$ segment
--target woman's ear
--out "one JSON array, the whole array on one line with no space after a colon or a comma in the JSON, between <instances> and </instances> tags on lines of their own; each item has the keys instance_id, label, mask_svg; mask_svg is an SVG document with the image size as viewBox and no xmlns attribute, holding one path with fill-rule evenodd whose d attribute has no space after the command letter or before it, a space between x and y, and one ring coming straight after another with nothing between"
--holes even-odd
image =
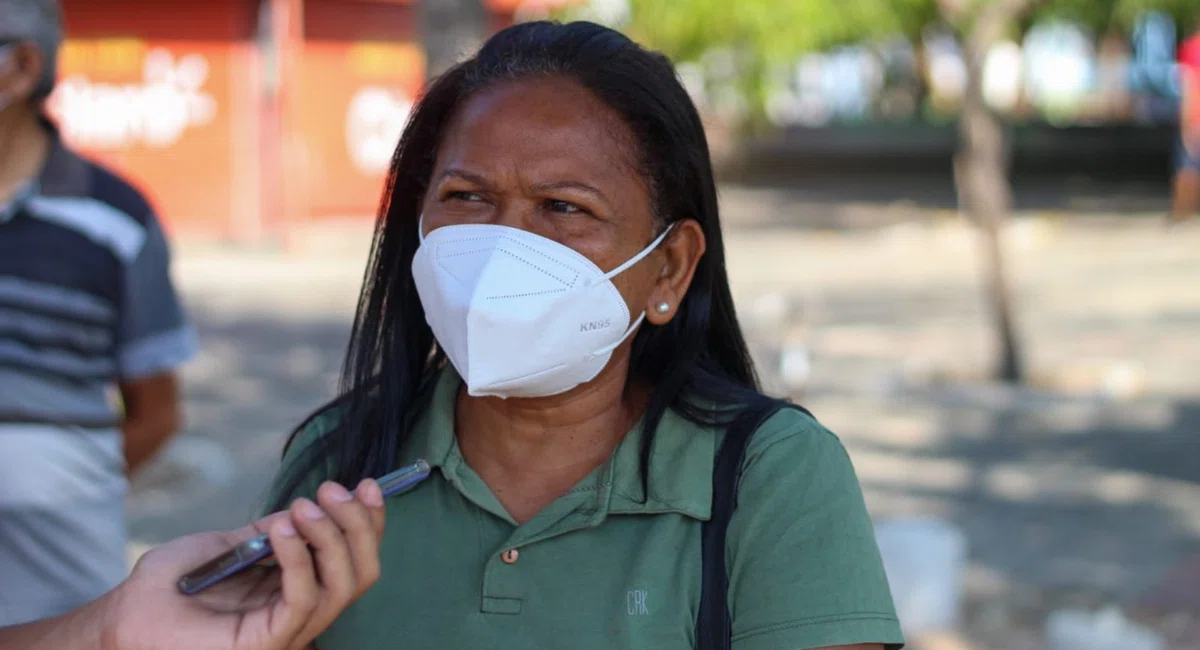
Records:
<instances>
[{"instance_id":1,"label":"woman's ear","mask_svg":"<svg viewBox=\"0 0 1200 650\"><path fill-rule=\"evenodd\" d=\"M673 318L689 288L697 266L706 249L706 240L700 224L693 219L684 219L674 223L670 233L660 245L655 258L661 265L645 309L646 319L654 325L664 325Z\"/></svg>"}]
</instances>

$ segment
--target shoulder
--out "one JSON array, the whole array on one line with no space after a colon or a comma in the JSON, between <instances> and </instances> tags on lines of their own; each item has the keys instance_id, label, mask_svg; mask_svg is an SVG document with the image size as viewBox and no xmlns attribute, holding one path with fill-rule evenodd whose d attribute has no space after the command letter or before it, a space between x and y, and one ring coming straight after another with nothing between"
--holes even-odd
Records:
<instances>
[{"instance_id":1,"label":"shoulder","mask_svg":"<svg viewBox=\"0 0 1200 650\"><path fill-rule=\"evenodd\" d=\"M312 447L329 434L336 429L342 418L343 409L338 404L334 403L325 406L312 414L298 426L286 445L284 453L285 465L289 459L303 454L305 450Z\"/></svg>"},{"instance_id":2,"label":"shoulder","mask_svg":"<svg viewBox=\"0 0 1200 650\"><path fill-rule=\"evenodd\" d=\"M846 531L853 527L862 536L871 536L862 490L848 452L840 439L808 413L796 408L784 408L767 420L755 433L748 444L737 488L737 507L734 518L743 522L784 520L815 527L832 525ZM753 533L756 525L740 531Z\"/></svg>"},{"instance_id":3,"label":"shoulder","mask_svg":"<svg viewBox=\"0 0 1200 650\"><path fill-rule=\"evenodd\" d=\"M89 197L123 213L147 230L159 227L152 207L141 191L130 182L107 167L95 161L81 157L89 172L91 179Z\"/></svg>"},{"instance_id":4,"label":"shoulder","mask_svg":"<svg viewBox=\"0 0 1200 650\"><path fill-rule=\"evenodd\" d=\"M165 241L148 202L133 186L99 164L84 158L64 147L55 146L39 179L40 187L38 193L29 199L27 205L32 216L76 232L110 251L124 263L130 263L144 251L165 249Z\"/></svg>"},{"instance_id":5,"label":"shoulder","mask_svg":"<svg viewBox=\"0 0 1200 650\"><path fill-rule=\"evenodd\" d=\"M327 438L337 427L341 419L341 409L334 403L321 408L298 426L286 444L280 466L273 479L267 493L265 514L274 509L285 507L292 499L302 496L313 497L318 486L324 481L334 476L337 468L336 455L328 453Z\"/></svg>"},{"instance_id":6,"label":"shoulder","mask_svg":"<svg viewBox=\"0 0 1200 650\"><path fill-rule=\"evenodd\" d=\"M788 404L766 420L756 431L748 443L743 465L743 474L760 472L832 460L848 460L846 451L840 439L805 410Z\"/></svg>"},{"instance_id":7,"label":"shoulder","mask_svg":"<svg viewBox=\"0 0 1200 650\"><path fill-rule=\"evenodd\" d=\"M730 522L726 554L730 579L729 599L733 630L733 647L740 650L789 647L804 648L874 643L899 644L903 641L869 515L848 454L839 439L807 413L795 408L785 408L766 421L755 433L748 446L738 491L737 507Z\"/></svg>"}]
</instances>

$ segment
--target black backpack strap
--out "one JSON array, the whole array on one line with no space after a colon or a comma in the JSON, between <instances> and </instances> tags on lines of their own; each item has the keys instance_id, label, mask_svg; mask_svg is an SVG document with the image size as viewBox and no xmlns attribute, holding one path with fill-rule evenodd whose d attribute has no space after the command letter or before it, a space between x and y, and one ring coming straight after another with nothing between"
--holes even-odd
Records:
<instances>
[{"instance_id":1,"label":"black backpack strap","mask_svg":"<svg viewBox=\"0 0 1200 650\"><path fill-rule=\"evenodd\" d=\"M736 505L736 492L743 459L749 440L760 426L783 407L801 408L776 402L753 418L746 418L728 429L716 457L713 474L713 493L710 519L703 523L701 531L702 569L702 586L696 632L696 650L729 650L731 646L731 621L728 609L728 576L725 560L726 536L728 526Z\"/></svg>"}]
</instances>

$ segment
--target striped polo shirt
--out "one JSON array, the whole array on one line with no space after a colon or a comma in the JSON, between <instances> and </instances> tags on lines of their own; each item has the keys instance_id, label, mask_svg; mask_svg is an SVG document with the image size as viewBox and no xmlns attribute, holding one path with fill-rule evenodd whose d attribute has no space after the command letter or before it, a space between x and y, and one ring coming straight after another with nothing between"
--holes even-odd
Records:
<instances>
[{"instance_id":1,"label":"striped polo shirt","mask_svg":"<svg viewBox=\"0 0 1200 650\"><path fill-rule=\"evenodd\" d=\"M195 353L195 340L170 279L168 245L153 211L138 191L106 169L67 150L47 122L52 141L42 172L0 208L0 626L52 615L96 597L125 576L123 499L127 490L119 407L113 389L117 382L138 380L171 371Z\"/></svg>"},{"instance_id":2,"label":"striped polo shirt","mask_svg":"<svg viewBox=\"0 0 1200 650\"><path fill-rule=\"evenodd\" d=\"M120 418L107 393L114 380L138 379L172 369L192 355L195 345L168 273L168 245L148 202L133 187L102 167L73 154L55 137L46 163L38 179L24 188L0 212L0 423L40 423L94 428L115 426Z\"/></svg>"}]
</instances>

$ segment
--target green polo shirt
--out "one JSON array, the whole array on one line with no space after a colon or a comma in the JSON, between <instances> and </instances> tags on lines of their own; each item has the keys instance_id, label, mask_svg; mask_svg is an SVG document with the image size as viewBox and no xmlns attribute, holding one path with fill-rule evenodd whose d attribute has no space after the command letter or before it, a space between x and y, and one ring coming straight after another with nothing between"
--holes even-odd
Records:
<instances>
[{"instance_id":1,"label":"green polo shirt","mask_svg":"<svg viewBox=\"0 0 1200 650\"><path fill-rule=\"evenodd\" d=\"M381 553L382 579L316 642L321 650L399 649L422 650L564 648L568 649L692 649L701 589L700 524L710 517L712 471L721 433L667 413L658 430L649 467L650 494L643 499L639 470L640 426L629 432L608 461L526 523L518 525L461 455L454 431L454 404L462 379L448 369L438 381L432 401L397 460L397 467L423 457L436 469L431 477L411 491L389 500ZM756 432L747 448L737 507L728 532L729 603L735 650L789 650L868 642L899 644L902 638L872 528L851 463L839 440L807 415L789 408L772 417ZM301 448L332 427L333 416L314 419L284 459L284 472ZM321 479L313 476L302 491L310 496Z\"/></svg>"}]
</instances>

